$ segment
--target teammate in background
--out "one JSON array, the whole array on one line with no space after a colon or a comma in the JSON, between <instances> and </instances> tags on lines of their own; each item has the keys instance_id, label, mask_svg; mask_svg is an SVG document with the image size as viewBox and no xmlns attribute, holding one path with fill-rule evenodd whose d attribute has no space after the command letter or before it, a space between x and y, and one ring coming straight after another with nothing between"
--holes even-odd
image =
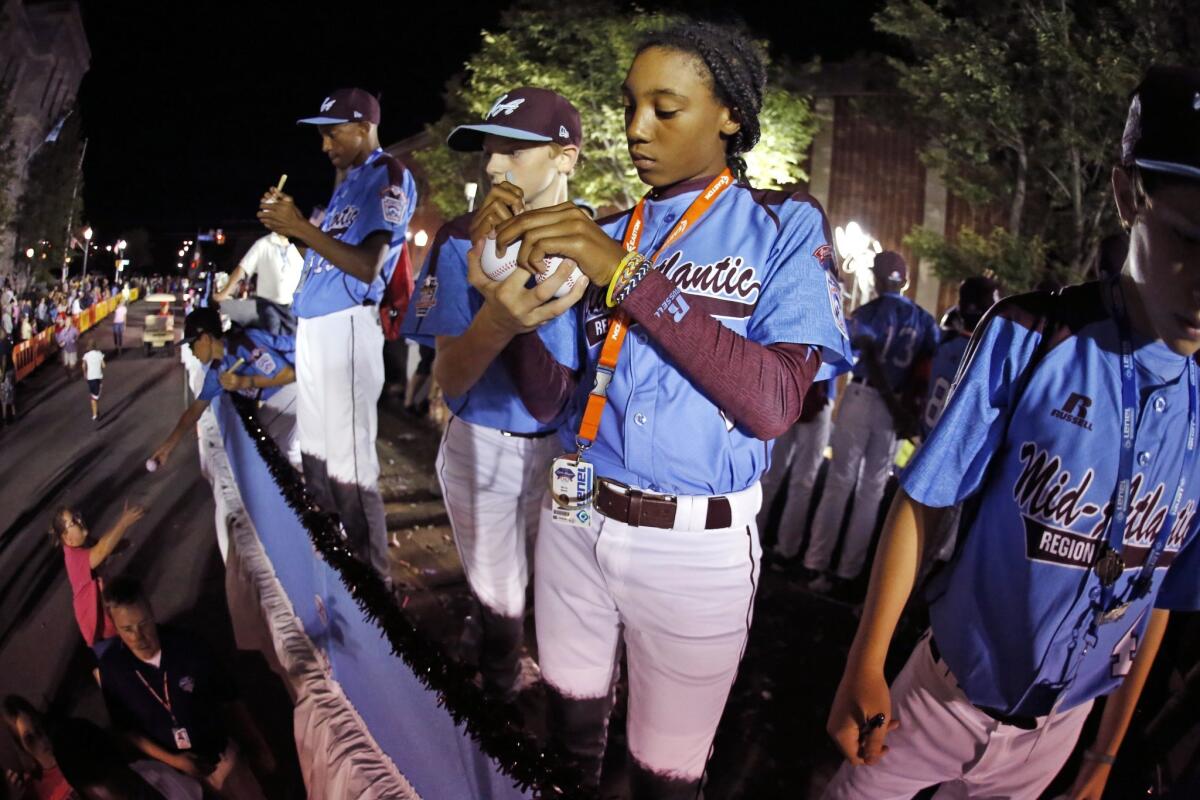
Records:
<instances>
[{"instance_id":1,"label":"teammate in background","mask_svg":"<svg viewBox=\"0 0 1200 800\"><path fill-rule=\"evenodd\" d=\"M826 379L845 367L850 353L822 210L805 195L752 189L745 181L743 155L757 143L766 70L754 44L737 31L695 22L653 35L639 49L622 88L627 137L634 168L651 190L636 208L596 224L572 202L525 212L497 227L500 246L522 239L519 263L531 273L545 269L543 257L552 253L574 259L593 286L574 310L583 362L580 371L556 362L539 337L522 334L537 325L542 308L528 311L491 286L483 294L512 340L504 357L531 412L548 422L569 408L551 474L554 501L544 503L536 546L535 595L539 658L550 696L550 733L575 756L592 786L598 782L622 638L629 666L628 742L633 761L632 794L634 798L695 798L714 735L747 640L760 559L756 521L770 441L794 424L813 379ZM483 286L478 246L469 256L475 286Z\"/></svg>"},{"instance_id":2,"label":"teammate in background","mask_svg":"<svg viewBox=\"0 0 1200 800\"><path fill-rule=\"evenodd\" d=\"M455 151L482 151L492 188L479 209L443 225L417 282L419 294L404 322L404 335L423 346L437 344L432 376L443 389L451 413L437 460L438 476L468 583L480 605L483 631L480 667L486 689L511 698L537 674L531 659L521 659L528 575L527 545L533 542L547 485L546 469L559 450L554 435L564 415L541 422L528 412L498 356L511 337L496 318L496 308L468 283L467 255L473 241L484 239L501 223L528 209L542 209L568 202L568 178L576 166L582 138L579 113L565 98L549 90L525 87L502 94L480 124L459 126L446 142ZM535 333L558 360L578 367L573 318L561 315L583 295L584 285L577 285L570 294L545 306L541 312L549 321ZM529 273L519 269L495 289L533 308L544 303L563 281L543 289L526 289Z\"/></svg>"},{"instance_id":3,"label":"teammate in background","mask_svg":"<svg viewBox=\"0 0 1200 800\"><path fill-rule=\"evenodd\" d=\"M762 478L763 501L757 520L760 533L764 531L771 509L780 490L785 489L784 503L777 528L778 533L774 554L785 561L797 558L807 528L813 489L830 435L835 383L830 380L814 383L805 396L798 422L773 442L770 467ZM788 479L786 487L782 484L786 473Z\"/></svg>"},{"instance_id":4,"label":"teammate in background","mask_svg":"<svg viewBox=\"0 0 1200 800\"><path fill-rule=\"evenodd\" d=\"M183 413L172 431L151 457L156 469L165 463L184 436L196 430L196 424L213 399L223 391L238 392L264 403L260 410L265 428L292 463L298 466L299 458L294 431L294 414L295 392L291 386L295 380L293 340L285 336L273 336L260 328L235 328L223 333L219 312L215 306L192 311L185 320L183 343L187 344L196 358L208 366L203 385L197 397Z\"/></svg>"},{"instance_id":5,"label":"teammate in background","mask_svg":"<svg viewBox=\"0 0 1200 800\"><path fill-rule=\"evenodd\" d=\"M1200 550L1195 523L1200 489L1196 438L1200 408L1195 356L1200 344L1200 69L1153 67L1133 96L1113 185L1117 211L1132 237L1123 272L1117 279L1005 299L992 309L977 328L944 414L906 471L884 529L864 611L827 727L848 759L827 790L827 798L901 798L939 783L963 797L1038 797L1068 760L1095 698L1108 695L1099 725L1068 798L1100 798L1172 611L1200 609ZM882 670L894 631L913 584L923 541L943 510L966 502L963 538L954 561L935 580L930 592L930 628L889 690Z\"/></svg>"},{"instance_id":6,"label":"teammate in background","mask_svg":"<svg viewBox=\"0 0 1200 800\"><path fill-rule=\"evenodd\" d=\"M1000 298L995 282L983 276L974 276L963 280L958 291L958 304L943 317L941 340L931 362L928 391L922 408L920 424L922 440L928 439L944 408L970 339L981 318ZM949 561L956 546L959 517L957 513L949 512L942 515L938 530L929 532L922 557L918 585L924 584L924 577L937 561Z\"/></svg>"},{"instance_id":7,"label":"teammate in background","mask_svg":"<svg viewBox=\"0 0 1200 800\"><path fill-rule=\"evenodd\" d=\"M90 405L93 421L98 420L98 412L106 361L103 353L94 346L94 339L90 335L84 339L82 345L85 350L83 357L83 374L88 386L90 398Z\"/></svg>"},{"instance_id":8,"label":"teammate in background","mask_svg":"<svg viewBox=\"0 0 1200 800\"><path fill-rule=\"evenodd\" d=\"M277 335L294 335L295 323L290 308L304 262L304 257L293 243L283 236L273 232L256 240L241 259L223 287L213 297L218 303L230 297L243 280L249 281L254 275L258 276L255 292L255 300L259 325L269 333Z\"/></svg>"},{"instance_id":9,"label":"teammate in background","mask_svg":"<svg viewBox=\"0 0 1200 800\"><path fill-rule=\"evenodd\" d=\"M958 304L946 314L943 322L941 337L931 363L927 393L923 404L920 423L922 438L928 438L943 410L969 341L978 323L988 309L998 301L999 295L996 285L991 279L981 276L973 276L961 282L958 292Z\"/></svg>"},{"instance_id":10,"label":"teammate in background","mask_svg":"<svg viewBox=\"0 0 1200 800\"><path fill-rule=\"evenodd\" d=\"M833 456L813 523L811 538L804 559L805 568L818 574L809 584L813 591L828 592L836 587L828 573L850 495L855 497L836 572L841 588L857 577L863 567L896 451L898 431L907 432L918 409L908 409L908 399L923 399L929 364L937 343L937 323L929 313L899 293L907 282L907 267L902 257L891 250L877 254L873 267L877 297L854 312L850 327L853 344L860 357L841 403L832 437Z\"/></svg>"},{"instance_id":11,"label":"teammate in background","mask_svg":"<svg viewBox=\"0 0 1200 800\"><path fill-rule=\"evenodd\" d=\"M321 508L338 514L356 556L373 567L389 583L385 513L378 487L379 465L376 451L377 405L384 382L383 337L378 308L389 274L383 274L383 265L394 265L417 201L414 177L400 162L379 148L380 107L376 98L361 89L340 89L322 101L319 115L299 122L317 126L323 148L336 170L346 170L346 177L336 186L319 229L301 214L290 196L272 189L262 197L258 217L268 229L309 247L291 310L297 321L296 341L297 417L305 483Z\"/></svg>"}]
</instances>

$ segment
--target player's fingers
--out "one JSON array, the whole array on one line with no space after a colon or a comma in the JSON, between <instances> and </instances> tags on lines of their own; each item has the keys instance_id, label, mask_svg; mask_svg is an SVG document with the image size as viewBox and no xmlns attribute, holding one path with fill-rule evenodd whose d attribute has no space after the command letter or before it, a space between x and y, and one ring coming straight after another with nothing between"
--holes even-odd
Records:
<instances>
[{"instance_id":1,"label":"player's fingers","mask_svg":"<svg viewBox=\"0 0 1200 800\"><path fill-rule=\"evenodd\" d=\"M516 214L520 214L524 209L523 192L519 187L512 183L506 181L493 187L492 192L496 199Z\"/></svg>"},{"instance_id":2,"label":"player's fingers","mask_svg":"<svg viewBox=\"0 0 1200 800\"><path fill-rule=\"evenodd\" d=\"M575 226L570 219L561 219L553 223L533 229L523 236L517 258L517 265L537 275L547 270L546 257L553 255L562 256L575 254L577 241Z\"/></svg>"},{"instance_id":3,"label":"player's fingers","mask_svg":"<svg viewBox=\"0 0 1200 800\"><path fill-rule=\"evenodd\" d=\"M879 759L885 750L885 740L888 733L892 728L888 725L886 725L873 730L863 739L860 752L863 759L868 763L873 763Z\"/></svg>"},{"instance_id":4,"label":"player's fingers","mask_svg":"<svg viewBox=\"0 0 1200 800\"><path fill-rule=\"evenodd\" d=\"M852 724L833 733L832 738L848 762L853 766L860 766L863 762L859 750L858 727Z\"/></svg>"},{"instance_id":5,"label":"player's fingers","mask_svg":"<svg viewBox=\"0 0 1200 800\"><path fill-rule=\"evenodd\" d=\"M572 289L562 297L553 299L539 306L533 315L533 319L538 326L563 314L576 304L583 295L588 285L588 280L585 276L581 276Z\"/></svg>"},{"instance_id":6,"label":"player's fingers","mask_svg":"<svg viewBox=\"0 0 1200 800\"><path fill-rule=\"evenodd\" d=\"M545 209L540 209L527 211L506 221L498 227L496 233L498 242L506 248L514 241L525 238L528 232L560 222L569 217L570 212L558 206Z\"/></svg>"},{"instance_id":7,"label":"player's fingers","mask_svg":"<svg viewBox=\"0 0 1200 800\"><path fill-rule=\"evenodd\" d=\"M467 254L468 268L468 280L471 286L478 290L492 282L482 270L481 257L481 249L485 240L474 241Z\"/></svg>"}]
</instances>

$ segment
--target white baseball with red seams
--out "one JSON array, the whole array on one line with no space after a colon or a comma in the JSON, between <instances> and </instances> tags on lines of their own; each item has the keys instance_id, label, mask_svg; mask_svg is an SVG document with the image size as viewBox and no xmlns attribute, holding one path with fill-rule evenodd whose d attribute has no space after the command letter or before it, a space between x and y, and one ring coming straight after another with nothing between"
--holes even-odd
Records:
<instances>
[{"instance_id":1,"label":"white baseball with red seams","mask_svg":"<svg viewBox=\"0 0 1200 800\"><path fill-rule=\"evenodd\" d=\"M517 261L521 240L513 241L503 256L497 256L493 239L487 239L484 244L481 260L482 271L492 280L501 281L507 278L517 266ZM547 266L546 271L537 276L537 283L542 283L554 274L561 262L566 261L573 265L575 261L557 256L548 256L544 259ZM570 292L583 275L579 267L575 266L573 272L555 293L554 298L561 298Z\"/></svg>"}]
</instances>

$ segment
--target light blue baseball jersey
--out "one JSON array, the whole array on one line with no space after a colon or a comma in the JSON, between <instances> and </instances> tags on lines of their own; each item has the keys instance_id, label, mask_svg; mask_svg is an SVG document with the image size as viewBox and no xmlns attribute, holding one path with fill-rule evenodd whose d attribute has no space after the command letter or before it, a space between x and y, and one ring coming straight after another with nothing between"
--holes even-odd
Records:
<instances>
[{"instance_id":1,"label":"light blue baseball jersey","mask_svg":"<svg viewBox=\"0 0 1200 800\"><path fill-rule=\"evenodd\" d=\"M440 229L416 283L416 291L402 324L402 333L408 340L433 347L437 336L458 336L464 334L484 303L482 295L469 284L467 254L470 248L469 229L472 214L467 214L447 223ZM559 426L565 413L549 423L541 423L528 412L503 364L496 359L472 388L460 397L445 397L450 410L458 417L472 423L509 432L525 434L551 432ZM540 327L536 333L554 358L571 370L579 364L576 343L575 322L572 314L564 314Z\"/></svg>"},{"instance_id":2,"label":"light blue baseball jersey","mask_svg":"<svg viewBox=\"0 0 1200 800\"><path fill-rule=\"evenodd\" d=\"M904 296L897 293L883 293L854 312L850 321L850 333L852 340L864 335L874 340L879 351L881 364L889 385L893 392L900 393L905 389L913 366L923 358L932 356L938 341L938 326L933 316ZM854 367L854 376L865 380L868 376L866 364L861 359Z\"/></svg>"},{"instance_id":3,"label":"light blue baseball jersey","mask_svg":"<svg viewBox=\"0 0 1200 800\"><path fill-rule=\"evenodd\" d=\"M245 328L227 334L224 338L226 352L218 366L209 365L198 399L210 401L220 395L223 390L219 381L220 374L233 368L240 358L245 362L235 372L240 375L259 375L271 378L286 368L294 366L295 341L291 336L273 335L261 329ZM240 394L257 399L266 400L277 392L280 387L238 390Z\"/></svg>"},{"instance_id":4,"label":"light blue baseball jersey","mask_svg":"<svg viewBox=\"0 0 1200 800\"><path fill-rule=\"evenodd\" d=\"M766 346L778 343L806 344L820 350L822 364L815 380L824 380L850 369L851 355L842 308L841 288L835 276L824 215L817 202L803 195L752 189L740 183L725 191L696 225L660 255L655 264L682 292L691 313L703 312L750 340ZM768 466L770 446L735 424L669 360L664 351L635 323L625 340L596 440L587 456L600 476L650 491L684 495L714 495L741 491L753 485ZM571 450L611 315L600 287L592 287L574 310L582 326L585 370L568 424L563 427L561 437L566 450ZM710 179L683 183L644 204L644 233L638 250L652 255ZM628 211L602 222L604 231L622 241L630 216Z\"/></svg>"},{"instance_id":5,"label":"light blue baseball jersey","mask_svg":"<svg viewBox=\"0 0 1200 800\"><path fill-rule=\"evenodd\" d=\"M293 299L292 313L299 318L319 317L359 305L379 303L399 250L405 240L407 225L416 207L417 197L415 182L410 171L395 158L377 148L362 165L351 169L332 195L321 228L327 234L341 241L358 245L375 232L384 231L390 234L389 250L384 260L384 270L368 285L338 268L310 247L307 252L302 273Z\"/></svg>"},{"instance_id":6,"label":"light blue baseball jersey","mask_svg":"<svg viewBox=\"0 0 1200 800\"><path fill-rule=\"evenodd\" d=\"M931 363L927 394L921 417L921 428L922 436L927 438L941 415L970 339L969 335L957 330L944 330Z\"/></svg>"},{"instance_id":7,"label":"light blue baseball jersey","mask_svg":"<svg viewBox=\"0 0 1200 800\"><path fill-rule=\"evenodd\" d=\"M903 488L917 502L933 507L952 506L972 497L979 505L961 535L959 554L931 586L931 626L941 653L971 703L1009 713L1042 716L1059 704L1060 711L1113 691L1128 672L1152 609L1200 609L1200 557L1195 522L1200 475L1187 475L1187 495L1146 594L1118 621L1098 626L1098 640L1079 658L1101 586L1093 566L1106 533L1121 444L1120 340L1106 284L1089 284L1065 290L1061 300L1044 293L1001 300L978 327L942 417L901 478ZM1183 465L1189 400L1186 361L1159 342L1134 342L1138 397L1132 499L1122 554L1128 567L1115 585L1117 599L1129 599L1132 585L1167 514ZM1058 320L1023 391L1014 397L1015 388L1040 343L1047 305L1054 302Z\"/></svg>"}]
</instances>

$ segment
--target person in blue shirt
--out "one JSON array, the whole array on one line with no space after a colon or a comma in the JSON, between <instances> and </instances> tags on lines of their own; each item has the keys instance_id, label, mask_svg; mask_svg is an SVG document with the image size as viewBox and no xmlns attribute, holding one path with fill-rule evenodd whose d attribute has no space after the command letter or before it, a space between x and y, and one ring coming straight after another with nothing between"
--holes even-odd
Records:
<instances>
[{"instance_id":1,"label":"person in blue shirt","mask_svg":"<svg viewBox=\"0 0 1200 800\"><path fill-rule=\"evenodd\" d=\"M1132 235L1123 271L1114 279L1004 299L983 318L975 332L944 411L928 440L907 468L884 528L863 613L826 726L847 760L824 794L828 798L908 798L935 784L955 797L1039 798L1072 754L1095 700L1108 696L1068 798L1100 799L1173 611L1200 610L1200 545L1197 541L1197 505L1200 501L1200 380L1195 357L1200 348L1200 69L1153 66L1133 94L1112 184L1117 214ZM933 579L928 590L930 626L890 688L883 672L893 634L913 587L922 546L943 513L962 507L961 539L954 560Z\"/></svg>"},{"instance_id":2,"label":"person in blue shirt","mask_svg":"<svg viewBox=\"0 0 1200 800\"><path fill-rule=\"evenodd\" d=\"M528 273L543 274L547 254L573 259L592 285L570 312L575 321L578 368L558 360L538 336L523 332L537 325L545 306L528 308L499 289L481 291L510 339L503 357L530 412L544 422L568 415L560 430L560 453L546 473L554 497L543 503L534 577L538 655L550 699L550 735L576 758L590 787L598 783L621 644L629 666L628 743L633 765L632 797L665 800L696 797L717 727L748 636L761 557L756 522L761 498L759 478L770 462L771 441L795 423L811 383L848 368L849 347L824 213L805 193L756 189L746 181L744 156L758 141L766 69L755 45L738 32L696 22L652 34L638 50L621 89L631 163L650 191L635 208L596 222L572 202L522 212L496 227L501 248L521 239L518 262ZM478 275L484 242L468 253L469 274Z\"/></svg>"},{"instance_id":3,"label":"person in blue shirt","mask_svg":"<svg viewBox=\"0 0 1200 800\"><path fill-rule=\"evenodd\" d=\"M910 411L905 400L918 400L924 396L923 382L937 342L937 326L933 316L900 293L907 281L907 267L902 257L891 250L877 254L872 268L878 297L855 311L849 326L853 344L861 355L840 404L831 440L833 456L812 526L812 535L804 557L804 568L816 574L810 584L812 590L826 593L836 586L827 574L849 500L853 493L853 507L835 573L843 587L858 576L863 567L898 444L899 433L914 423L916 407Z\"/></svg>"},{"instance_id":4,"label":"person in blue shirt","mask_svg":"<svg viewBox=\"0 0 1200 800\"><path fill-rule=\"evenodd\" d=\"M270 418L264 420L266 428L283 452L295 461L293 450L293 419L289 414L294 394L291 390L295 380L294 359L294 343L291 337L273 335L261 329L233 327L227 332L223 331L218 307L212 306L193 311L185 320L183 343L188 345L196 359L208 366L203 385L196 398L182 414L173 430L150 457L156 468L165 464L185 434L196 431L196 424L211 402L224 391L236 392L264 403Z\"/></svg>"},{"instance_id":5,"label":"person in blue shirt","mask_svg":"<svg viewBox=\"0 0 1200 800\"><path fill-rule=\"evenodd\" d=\"M401 330L407 338L425 346L436 345L433 373L452 413L438 453L437 472L466 578L481 608L482 636L480 666L486 690L510 698L536 675L536 665L528 658L521 659L528 575L527 548L532 545L546 488L546 467L557 453L555 434L562 417L541 422L528 412L499 356L509 339L496 330L491 308L468 282L467 256L472 240L486 237L501 222L527 209L543 208L568 201L568 179L578 160L582 136L579 113L564 97L545 89L523 87L504 93L479 124L459 126L447 141L452 150L483 150L487 174L494 185L479 209L446 223L436 236L428 259L416 281L419 296L410 306ZM576 364L574 326L570 316L557 316L538 328L536 334L559 359ZM530 275L517 269L509 290L542 299L524 285ZM583 281L570 294L551 303L565 311L584 291Z\"/></svg>"},{"instance_id":6,"label":"person in blue shirt","mask_svg":"<svg viewBox=\"0 0 1200 800\"><path fill-rule=\"evenodd\" d=\"M335 170L345 175L335 189L319 228L300 213L292 198L273 188L261 198L258 218L270 230L308 247L292 306L296 327L297 425L306 487L323 510L337 514L356 556L373 567L389 583L386 520L378 486L379 466L376 450L377 406L384 382L383 333L378 310L418 198L412 173L379 147L380 105L375 97L360 89L340 89L323 99L318 116L299 120L318 129L322 148Z\"/></svg>"}]
</instances>

